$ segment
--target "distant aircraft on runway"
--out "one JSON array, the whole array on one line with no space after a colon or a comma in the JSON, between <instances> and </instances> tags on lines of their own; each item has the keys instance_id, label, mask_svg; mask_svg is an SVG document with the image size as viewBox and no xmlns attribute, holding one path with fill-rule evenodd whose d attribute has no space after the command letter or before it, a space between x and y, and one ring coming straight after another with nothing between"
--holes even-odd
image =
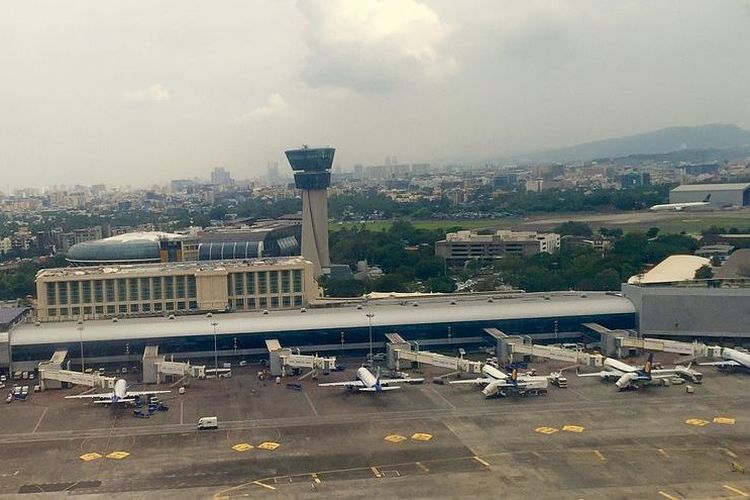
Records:
<instances>
[{"instance_id":1,"label":"distant aircraft on runway","mask_svg":"<svg viewBox=\"0 0 750 500\"><path fill-rule=\"evenodd\" d=\"M654 211L681 211L695 209L705 207L710 207L711 205L709 201L711 197L711 194L708 194L704 200L700 202L671 203L667 204L661 204L655 205L650 207L649 210Z\"/></svg>"},{"instance_id":2,"label":"distant aircraft on runway","mask_svg":"<svg viewBox=\"0 0 750 500\"><path fill-rule=\"evenodd\" d=\"M519 375L515 368L509 376L499 369L489 364L485 364L482 368L482 372L486 377L471 379L450 381L449 384L466 384L485 385L482 392L487 398L498 395L505 395L504 389L514 388L522 392L527 391L531 393L545 393L549 382L546 377L526 375Z\"/></svg>"},{"instance_id":3,"label":"distant aircraft on runway","mask_svg":"<svg viewBox=\"0 0 750 500\"><path fill-rule=\"evenodd\" d=\"M65 396L66 399L95 399L94 403L103 404L130 403L134 402L136 397L167 393L172 392L168 390L129 391L126 379L118 379L115 383L113 392L105 393L88 394Z\"/></svg>"},{"instance_id":4,"label":"distant aircraft on runway","mask_svg":"<svg viewBox=\"0 0 750 500\"><path fill-rule=\"evenodd\" d=\"M731 348L723 347L720 354L724 361L709 362L697 363L701 366L715 366L721 369L732 369L730 368L739 369L750 370L750 354Z\"/></svg>"},{"instance_id":5,"label":"distant aircraft on runway","mask_svg":"<svg viewBox=\"0 0 750 500\"><path fill-rule=\"evenodd\" d=\"M605 370L599 372L589 373L576 373L580 377L589 377L598 376L605 380L612 379L616 379L615 384L618 390L621 391L631 388L638 388L638 382L646 382L654 380L673 378L680 371L676 369L653 369L653 353L650 353L647 360L642 368L633 366L612 358L606 358L604 361Z\"/></svg>"},{"instance_id":6,"label":"distant aircraft on runway","mask_svg":"<svg viewBox=\"0 0 750 500\"><path fill-rule=\"evenodd\" d=\"M357 380L346 382L323 383L318 385L321 387L346 387L350 389L355 389L362 392L378 392L399 389L400 386L389 385L395 383L420 383L425 380L422 378L380 379L380 372L378 368L377 376L364 367L360 367L356 373Z\"/></svg>"}]
</instances>

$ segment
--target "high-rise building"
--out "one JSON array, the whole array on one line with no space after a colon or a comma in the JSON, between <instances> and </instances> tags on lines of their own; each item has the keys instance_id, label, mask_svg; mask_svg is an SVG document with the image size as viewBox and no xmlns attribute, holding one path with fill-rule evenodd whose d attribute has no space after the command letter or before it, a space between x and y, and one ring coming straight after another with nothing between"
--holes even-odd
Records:
<instances>
[{"instance_id":1,"label":"high-rise building","mask_svg":"<svg viewBox=\"0 0 750 500\"><path fill-rule=\"evenodd\" d=\"M231 186L233 183L230 172L222 167L216 167L211 174L211 184L225 186Z\"/></svg>"},{"instance_id":2,"label":"high-rise building","mask_svg":"<svg viewBox=\"0 0 750 500\"><path fill-rule=\"evenodd\" d=\"M335 151L335 148L310 148L304 145L301 149L289 150L285 152L291 167L294 171L295 186L302 191L303 197L302 245L302 256L313 263L315 276L321 276L323 268L330 268L330 262L328 242L328 216L327 193L331 178L331 167Z\"/></svg>"}]
</instances>

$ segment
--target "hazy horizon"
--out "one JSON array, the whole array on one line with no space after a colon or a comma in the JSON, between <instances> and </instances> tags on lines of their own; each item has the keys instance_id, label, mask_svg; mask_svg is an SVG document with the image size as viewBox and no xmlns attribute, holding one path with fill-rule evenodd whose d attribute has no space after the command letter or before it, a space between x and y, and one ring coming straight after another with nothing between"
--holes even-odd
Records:
<instances>
[{"instance_id":1,"label":"hazy horizon","mask_svg":"<svg viewBox=\"0 0 750 500\"><path fill-rule=\"evenodd\" d=\"M746 95L750 65L742 63L750 49L750 3L741 0L712 2L667 0L658 2L551 1L445 0L283 0L222 2L218 5L183 1L111 3L98 2L14 4L0 19L0 169L3 173L0 189L61 184L152 185L183 177L206 177L215 166L228 168L236 179L262 176L269 161L288 169L282 151L305 143L337 147L336 164L348 169L353 163L380 164L387 155L406 163L477 159L540 150L675 126L731 123L750 130L750 107Z\"/></svg>"}]
</instances>

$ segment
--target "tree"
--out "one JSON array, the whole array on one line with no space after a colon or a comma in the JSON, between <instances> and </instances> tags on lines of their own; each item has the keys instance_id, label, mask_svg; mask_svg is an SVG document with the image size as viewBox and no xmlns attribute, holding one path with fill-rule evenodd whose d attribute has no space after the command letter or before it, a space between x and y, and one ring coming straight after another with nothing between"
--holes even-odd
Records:
<instances>
[{"instance_id":1,"label":"tree","mask_svg":"<svg viewBox=\"0 0 750 500\"><path fill-rule=\"evenodd\" d=\"M697 279L711 279L713 276L713 270L709 264L705 264L696 270L694 278Z\"/></svg>"},{"instance_id":2,"label":"tree","mask_svg":"<svg viewBox=\"0 0 750 500\"><path fill-rule=\"evenodd\" d=\"M556 232L562 235L585 236L591 236L593 233L591 227L587 224L582 222L572 221L568 221L555 228L555 232Z\"/></svg>"},{"instance_id":3,"label":"tree","mask_svg":"<svg viewBox=\"0 0 750 500\"><path fill-rule=\"evenodd\" d=\"M332 297L360 297L365 293L366 289L365 284L360 281L352 279L334 279L326 282L324 288L327 296Z\"/></svg>"},{"instance_id":4,"label":"tree","mask_svg":"<svg viewBox=\"0 0 750 500\"><path fill-rule=\"evenodd\" d=\"M659 233L660 232L660 228L656 227L650 227L646 233L647 238L651 239L656 237Z\"/></svg>"},{"instance_id":5,"label":"tree","mask_svg":"<svg viewBox=\"0 0 750 500\"><path fill-rule=\"evenodd\" d=\"M397 274L387 274L373 282L373 290L380 292L407 292L407 284L405 278Z\"/></svg>"},{"instance_id":6,"label":"tree","mask_svg":"<svg viewBox=\"0 0 750 500\"><path fill-rule=\"evenodd\" d=\"M711 258L711 266L716 267L718 267L722 265L722 259L718 256L720 255L713 255Z\"/></svg>"},{"instance_id":7,"label":"tree","mask_svg":"<svg viewBox=\"0 0 750 500\"><path fill-rule=\"evenodd\" d=\"M431 278L426 281L425 287L428 292L439 293L450 293L455 291L456 285L454 281L449 278L443 277L438 277L434 278Z\"/></svg>"}]
</instances>

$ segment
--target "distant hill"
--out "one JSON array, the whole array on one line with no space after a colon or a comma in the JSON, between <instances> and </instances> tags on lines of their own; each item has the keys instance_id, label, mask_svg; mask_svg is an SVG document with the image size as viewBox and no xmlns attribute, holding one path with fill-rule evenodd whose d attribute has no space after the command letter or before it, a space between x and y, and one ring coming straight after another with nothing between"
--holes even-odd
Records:
<instances>
[{"instance_id":1,"label":"distant hill","mask_svg":"<svg viewBox=\"0 0 750 500\"><path fill-rule=\"evenodd\" d=\"M662 154L687 150L691 151L741 148L750 145L750 132L735 125L727 124L709 124L711 125L688 127L670 127L646 133L585 143L570 147L548 150L514 157L515 160L541 162L585 161L597 159L624 157L634 155L645 155Z\"/></svg>"}]
</instances>

